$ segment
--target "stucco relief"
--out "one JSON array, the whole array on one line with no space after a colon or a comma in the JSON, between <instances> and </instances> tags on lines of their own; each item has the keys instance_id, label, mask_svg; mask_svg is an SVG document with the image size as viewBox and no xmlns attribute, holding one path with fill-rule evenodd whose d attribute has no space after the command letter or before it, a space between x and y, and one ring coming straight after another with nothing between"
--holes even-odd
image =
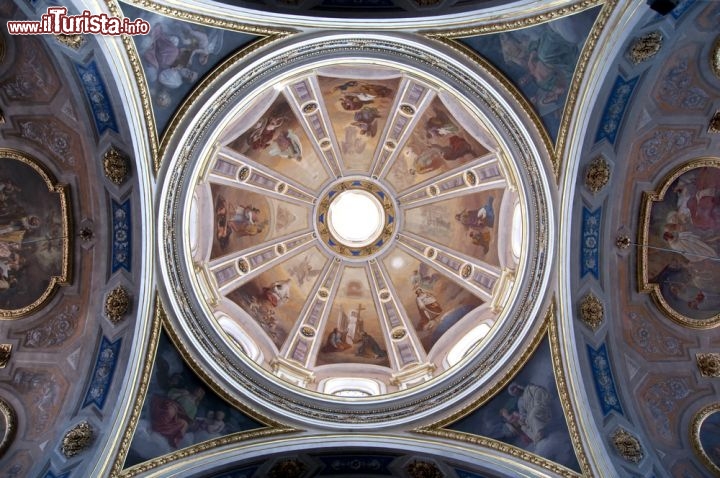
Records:
<instances>
[{"instance_id":1,"label":"stucco relief","mask_svg":"<svg viewBox=\"0 0 720 478\"><path fill-rule=\"evenodd\" d=\"M657 440L666 444L679 446L681 442L681 415L686 408L688 402L697 392L692 386L688 378L684 376L668 377L658 374L652 374L642 383L636 392L641 405L639 408L647 424L647 428Z\"/></svg>"}]
</instances>

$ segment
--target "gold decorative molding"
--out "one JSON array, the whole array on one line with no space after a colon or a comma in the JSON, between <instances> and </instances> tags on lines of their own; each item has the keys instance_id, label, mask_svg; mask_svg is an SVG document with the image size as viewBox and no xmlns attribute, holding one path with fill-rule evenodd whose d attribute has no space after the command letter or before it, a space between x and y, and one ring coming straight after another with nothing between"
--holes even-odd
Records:
<instances>
[{"instance_id":1,"label":"gold decorative molding","mask_svg":"<svg viewBox=\"0 0 720 478\"><path fill-rule=\"evenodd\" d=\"M135 401L118 449L110 476L128 478L141 474L169 463L183 459L211 449L250 440L265 438L277 435L296 432L300 430L286 426L257 412L232 396L223 388L211 381L206 371L189 355L172 328L167 326L168 318L159 296L156 293L155 304L155 313L152 320L150 335L142 372ZM235 433L188 447L139 464L123 470L123 465L131 445L132 439L140 417L149 386L160 335L164 330L190 369L216 394L231 405L258 422L268 427Z\"/></svg>"},{"instance_id":2,"label":"gold decorative molding","mask_svg":"<svg viewBox=\"0 0 720 478\"><path fill-rule=\"evenodd\" d=\"M602 190L607 184L610 178L610 168L608 163L601 155L590 162L585 171L585 187L594 194L596 194Z\"/></svg>"},{"instance_id":3,"label":"gold decorative molding","mask_svg":"<svg viewBox=\"0 0 720 478\"><path fill-rule=\"evenodd\" d=\"M629 248L632 244L631 240L628 236L624 235L620 235L616 237L616 241L615 243L617 248L621 249L625 249Z\"/></svg>"},{"instance_id":4,"label":"gold decorative molding","mask_svg":"<svg viewBox=\"0 0 720 478\"><path fill-rule=\"evenodd\" d=\"M120 322L128 311L130 307L130 296L127 290L122 286L118 286L111 291L106 298L105 303L105 313L109 320L114 324L116 324Z\"/></svg>"},{"instance_id":5,"label":"gold decorative molding","mask_svg":"<svg viewBox=\"0 0 720 478\"><path fill-rule=\"evenodd\" d=\"M12 344L0 344L0 368L5 368L9 362L12 352Z\"/></svg>"},{"instance_id":6,"label":"gold decorative molding","mask_svg":"<svg viewBox=\"0 0 720 478\"><path fill-rule=\"evenodd\" d=\"M710 65L712 70L716 77L720 78L720 35L715 40L712 47L710 55Z\"/></svg>"},{"instance_id":7,"label":"gold decorative molding","mask_svg":"<svg viewBox=\"0 0 720 478\"><path fill-rule=\"evenodd\" d=\"M51 237L51 239L60 241L61 256L58 274L48 278L48 284L44 291L30 304L16 309L0 309L0 320L21 318L30 315L44 306L56 292L58 287L70 284L72 267L71 248L71 234L72 220L68 186L57 183L53 176L39 160L23 152L17 150L0 148L0 161L16 161L30 167L40 177L47 187L47 192L52 195L56 195L59 205L61 226L58 231L60 237Z\"/></svg>"},{"instance_id":8,"label":"gold decorative molding","mask_svg":"<svg viewBox=\"0 0 720 478\"><path fill-rule=\"evenodd\" d=\"M79 50L87 41L85 36L81 34L74 34L70 35L56 34L55 37L58 42L74 50Z\"/></svg>"},{"instance_id":9,"label":"gold decorative molding","mask_svg":"<svg viewBox=\"0 0 720 478\"><path fill-rule=\"evenodd\" d=\"M555 301L548 308L540 329L533 340L507 371L493 386L471 403L463 408L433 424L413 430L417 433L446 439L450 439L482 446L528 462L564 477L571 478L591 475L591 468L581 438L564 376L560 353L560 344L555 314ZM570 435L582 473L581 475L559 464L522 449L490 438L444 428L474 412L499 393L520 371L530 359L539 345L545 337L548 337L558 393L562 406Z\"/></svg>"},{"instance_id":10,"label":"gold decorative molding","mask_svg":"<svg viewBox=\"0 0 720 478\"><path fill-rule=\"evenodd\" d=\"M705 449L704 449L700 440L700 434L703 423L711 415L715 413L720 413L720 401L709 405L703 408L694 415L690 427L690 439L694 450L696 454L707 468L717 476L720 476L720 462L713 460Z\"/></svg>"},{"instance_id":11,"label":"gold decorative molding","mask_svg":"<svg viewBox=\"0 0 720 478\"><path fill-rule=\"evenodd\" d=\"M641 461L644 456L644 452L638 439L622 428L618 428L611 437L612 443L619 455L627 461L637 464Z\"/></svg>"},{"instance_id":12,"label":"gold decorative molding","mask_svg":"<svg viewBox=\"0 0 720 478\"><path fill-rule=\"evenodd\" d=\"M696 319L685 315L674 309L666 300L661 291L659 284L650 282L648 259L649 250L654 246L649 246L651 215L653 204L664 200L665 196L671 185L682 175L694 169L707 167L720 168L720 158L708 157L703 157L691 160L676 168L661 180L658 189L653 192L644 191L643 195L639 221L638 240L639 255L638 264L638 284L639 292L649 293L658 307L668 318L685 327L699 329L706 329L714 327L720 324L720 312L706 319Z\"/></svg>"},{"instance_id":13,"label":"gold decorative molding","mask_svg":"<svg viewBox=\"0 0 720 478\"><path fill-rule=\"evenodd\" d=\"M661 49L663 41L663 37L660 31L654 31L636 39L631 45L628 50L628 55L632 63L637 64L648 60L657 54Z\"/></svg>"},{"instance_id":14,"label":"gold decorative molding","mask_svg":"<svg viewBox=\"0 0 720 478\"><path fill-rule=\"evenodd\" d=\"M13 407L7 402L4 399L0 398L0 457L1 459L10 446L15 436L17 429L17 416Z\"/></svg>"},{"instance_id":15,"label":"gold decorative molding","mask_svg":"<svg viewBox=\"0 0 720 478\"><path fill-rule=\"evenodd\" d=\"M715 134L720 133L720 111L716 111L718 112L715 112L709 123L708 128L708 133Z\"/></svg>"},{"instance_id":16,"label":"gold decorative molding","mask_svg":"<svg viewBox=\"0 0 720 478\"><path fill-rule=\"evenodd\" d=\"M703 377L720 378L720 353L696 353L696 359L697 365L700 372Z\"/></svg>"},{"instance_id":17,"label":"gold decorative molding","mask_svg":"<svg viewBox=\"0 0 720 478\"><path fill-rule=\"evenodd\" d=\"M94 437L94 431L90 424L86 421L82 421L70 430L64 435L61 447L61 451L65 457L70 458L76 455L89 447Z\"/></svg>"},{"instance_id":18,"label":"gold decorative molding","mask_svg":"<svg viewBox=\"0 0 720 478\"><path fill-rule=\"evenodd\" d=\"M130 169L130 163L129 158L115 147L111 146L103 155L103 164L105 176L112 182L118 186L123 184L127 179Z\"/></svg>"},{"instance_id":19,"label":"gold decorative molding","mask_svg":"<svg viewBox=\"0 0 720 478\"><path fill-rule=\"evenodd\" d=\"M602 324L604 320L604 308L602 303L597 296L592 293L589 293L580 301L580 320L595 332Z\"/></svg>"}]
</instances>

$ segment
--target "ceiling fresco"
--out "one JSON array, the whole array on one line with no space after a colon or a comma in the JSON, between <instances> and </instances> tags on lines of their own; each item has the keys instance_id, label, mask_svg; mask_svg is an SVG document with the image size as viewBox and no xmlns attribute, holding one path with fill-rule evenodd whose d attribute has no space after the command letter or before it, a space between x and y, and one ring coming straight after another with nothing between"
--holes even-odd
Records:
<instances>
[{"instance_id":1,"label":"ceiling fresco","mask_svg":"<svg viewBox=\"0 0 720 478\"><path fill-rule=\"evenodd\" d=\"M80 0L67 8L149 21L149 35L9 35L5 20L37 19L48 10L45 2L0 1L0 478L55 478L156 476L238 478L381 476L471 478L530 476L576 478L613 476L703 478L720 474L720 281L720 154L720 4L702 0L678 0L667 14L658 12L658 2L601 0L521 1L245 1L207 2ZM343 212L343 205L355 202L358 212Z\"/></svg>"}]
</instances>

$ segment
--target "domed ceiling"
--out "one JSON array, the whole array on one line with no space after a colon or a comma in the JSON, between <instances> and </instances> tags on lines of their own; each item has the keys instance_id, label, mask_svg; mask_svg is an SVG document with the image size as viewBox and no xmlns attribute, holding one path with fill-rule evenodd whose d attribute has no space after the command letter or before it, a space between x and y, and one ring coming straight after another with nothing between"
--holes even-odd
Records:
<instances>
[{"instance_id":1,"label":"domed ceiling","mask_svg":"<svg viewBox=\"0 0 720 478\"><path fill-rule=\"evenodd\" d=\"M539 329L528 312L536 306L548 267L537 258L547 239L544 209L548 200L540 156L519 147L532 139L530 129L497 104L504 94L486 87L473 92L471 83L484 81L480 75L465 76L438 57L438 71L417 69L400 55L418 55L417 45L390 37L335 36L307 39L303 51L279 49L255 64L282 63L285 69L270 76L261 69L256 82L237 76L246 66L238 63L207 89L224 97L222 102L209 101L187 111L186 128L204 133L173 143L164 194L167 214L177 222L168 233L183 230L166 251L168 280L183 297L169 297L183 309L187 300L193 313L178 312L177 331L182 336L208 338L213 345L198 350L215 369L228 367L211 358L218 351L229 354L229 373L254 374L276 393L299 393L313 398L327 411L327 395L343 397L345 414L351 401L387 396L391 402L401 391L416 391L447 382L463 365L480 371L512 364L511 351ZM471 388L492 383L496 372L475 379ZM362 420L376 422L383 416L364 409ZM337 416L323 411L325 419L333 423ZM243 394L242 381L232 386ZM512 123L514 133L500 129ZM469 386L455 382L450 389ZM526 278L529 261L535 264ZM425 45L422 55L433 52Z\"/></svg>"},{"instance_id":2,"label":"domed ceiling","mask_svg":"<svg viewBox=\"0 0 720 478\"><path fill-rule=\"evenodd\" d=\"M168 476L230 478L327 477L682 477L703 478L720 473L720 316L718 312L720 72L719 3L684 0L662 14L663 2L596 0L539 2L319 1L178 2L174 0L76 1L68 9L148 21L150 35L0 35L0 377L0 477ZM48 6L34 2L0 2L2 19L38 20Z\"/></svg>"}]
</instances>

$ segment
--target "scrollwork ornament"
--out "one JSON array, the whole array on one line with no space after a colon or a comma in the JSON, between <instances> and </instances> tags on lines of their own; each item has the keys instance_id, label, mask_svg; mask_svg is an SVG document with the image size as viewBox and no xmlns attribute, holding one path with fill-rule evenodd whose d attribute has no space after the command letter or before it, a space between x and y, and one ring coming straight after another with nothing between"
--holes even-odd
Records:
<instances>
[{"instance_id":1,"label":"scrollwork ornament","mask_svg":"<svg viewBox=\"0 0 720 478\"><path fill-rule=\"evenodd\" d=\"M604 322L604 308L600 300L592 293L588 293L582 300L580 304L580 320L594 331Z\"/></svg>"},{"instance_id":2,"label":"scrollwork ornament","mask_svg":"<svg viewBox=\"0 0 720 478\"><path fill-rule=\"evenodd\" d=\"M636 464L640 462L644 456L644 452L638 439L622 428L618 428L611 438L614 446L618 453L626 460Z\"/></svg>"},{"instance_id":3,"label":"scrollwork ornament","mask_svg":"<svg viewBox=\"0 0 720 478\"><path fill-rule=\"evenodd\" d=\"M0 418L4 423L0 427L0 431L5 430L0 435L0 458L2 458L14 439L17 428L17 417L14 409L11 405L1 398L0 399Z\"/></svg>"},{"instance_id":4,"label":"scrollwork ornament","mask_svg":"<svg viewBox=\"0 0 720 478\"><path fill-rule=\"evenodd\" d=\"M697 365L700 372L703 377L709 377L716 378L720 377L720 353L697 353L696 356Z\"/></svg>"},{"instance_id":5,"label":"scrollwork ornament","mask_svg":"<svg viewBox=\"0 0 720 478\"><path fill-rule=\"evenodd\" d=\"M67 432L63 438L61 449L64 456L71 458L87 448L93 440L94 431L90 424L86 421L83 421Z\"/></svg>"},{"instance_id":6,"label":"scrollwork ornament","mask_svg":"<svg viewBox=\"0 0 720 478\"><path fill-rule=\"evenodd\" d=\"M68 35L64 34L56 34L55 37L57 41L66 46L74 50L79 50L87 41L84 35L78 34L72 34Z\"/></svg>"},{"instance_id":7,"label":"scrollwork ornament","mask_svg":"<svg viewBox=\"0 0 720 478\"><path fill-rule=\"evenodd\" d=\"M420 461L415 461L408 464L406 468L408 475L412 478L444 478L444 474L435 463Z\"/></svg>"},{"instance_id":8,"label":"scrollwork ornament","mask_svg":"<svg viewBox=\"0 0 720 478\"><path fill-rule=\"evenodd\" d=\"M118 286L109 293L105 302L105 314L112 323L116 324L121 321L130 308L130 297L128 291L122 286Z\"/></svg>"},{"instance_id":9,"label":"scrollwork ornament","mask_svg":"<svg viewBox=\"0 0 720 478\"><path fill-rule=\"evenodd\" d=\"M5 368L10 360L12 352L12 344L0 344L0 368Z\"/></svg>"},{"instance_id":10,"label":"scrollwork ornament","mask_svg":"<svg viewBox=\"0 0 720 478\"><path fill-rule=\"evenodd\" d=\"M635 65L648 60L657 54L662 47L663 37L659 31L655 31L634 40L628 52L630 59Z\"/></svg>"},{"instance_id":11,"label":"scrollwork ornament","mask_svg":"<svg viewBox=\"0 0 720 478\"><path fill-rule=\"evenodd\" d=\"M610 168L607 162L601 157L596 157L588 166L585 175L585 185L589 191L595 194L601 191L608 183L610 176Z\"/></svg>"},{"instance_id":12,"label":"scrollwork ornament","mask_svg":"<svg viewBox=\"0 0 720 478\"><path fill-rule=\"evenodd\" d=\"M124 183L127 179L130 169L128 158L116 148L112 146L104 153L103 160L104 173L109 180L118 186Z\"/></svg>"}]
</instances>

